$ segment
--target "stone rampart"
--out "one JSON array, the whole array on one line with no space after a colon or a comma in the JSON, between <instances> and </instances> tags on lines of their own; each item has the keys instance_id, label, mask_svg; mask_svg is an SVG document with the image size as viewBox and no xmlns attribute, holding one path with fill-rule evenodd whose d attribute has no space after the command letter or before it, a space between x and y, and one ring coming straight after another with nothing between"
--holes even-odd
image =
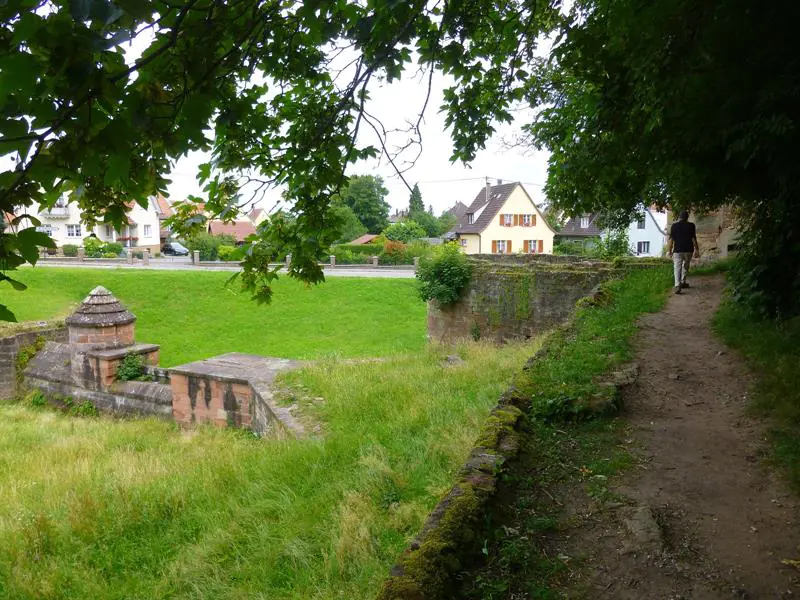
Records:
<instances>
[{"instance_id":1,"label":"stone rampart","mask_svg":"<svg viewBox=\"0 0 800 600\"><path fill-rule=\"evenodd\" d=\"M45 323L41 325L32 325L29 329L0 339L0 400L12 399L16 396L18 379L17 367L19 354L22 349L35 346L38 340L49 341L66 342L68 338L67 329L62 325L56 325L52 323Z\"/></svg>"},{"instance_id":2,"label":"stone rampart","mask_svg":"<svg viewBox=\"0 0 800 600\"><path fill-rule=\"evenodd\" d=\"M548 255L479 255L472 257L473 273L471 281L461 300L451 305L439 306L435 301L428 304L428 335L431 340L448 342L466 338L495 340L499 342L511 339L530 338L542 333L565 321L575 309L576 302L587 294L600 283L614 276L619 269L619 264L576 257ZM636 263L624 261L626 265Z\"/></svg>"}]
</instances>

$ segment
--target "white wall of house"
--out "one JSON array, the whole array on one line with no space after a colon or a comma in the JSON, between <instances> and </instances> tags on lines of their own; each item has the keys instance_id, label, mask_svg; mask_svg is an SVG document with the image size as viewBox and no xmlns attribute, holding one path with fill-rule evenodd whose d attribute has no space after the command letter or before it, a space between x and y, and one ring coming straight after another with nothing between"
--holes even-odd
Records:
<instances>
[{"instance_id":1,"label":"white wall of house","mask_svg":"<svg viewBox=\"0 0 800 600\"><path fill-rule=\"evenodd\" d=\"M552 254L553 250L554 231L549 226L541 213L520 184L512 192L498 213L481 233L480 251L485 254L492 253L493 241L498 242L498 253L500 253L500 242L511 242L510 252L506 249L503 253L515 253L523 252L527 242L536 242L534 251L538 251L538 241L542 240L542 254ZM516 215L535 215L535 224L528 226L521 224L506 226L500 224L504 219L503 215Z\"/></svg>"},{"instance_id":2,"label":"white wall of house","mask_svg":"<svg viewBox=\"0 0 800 600\"><path fill-rule=\"evenodd\" d=\"M59 247L67 244L82 245L83 239L93 233L102 241L115 241L132 248L149 248L154 251L158 251L160 247L159 228L159 220L153 198L146 210L137 204L128 212L129 224L118 231L114 231L112 226L100 224L90 228L81 222L81 213L76 203L72 202L60 201L50 210L41 210L35 204L29 209L30 213L36 215L42 224L37 228L50 235Z\"/></svg>"},{"instance_id":3,"label":"white wall of house","mask_svg":"<svg viewBox=\"0 0 800 600\"><path fill-rule=\"evenodd\" d=\"M461 234L459 237L459 243L464 253L469 254L477 254L481 252L480 238L480 234Z\"/></svg>"},{"instance_id":4,"label":"white wall of house","mask_svg":"<svg viewBox=\"0 0 800 600\"><path fill-rule=\"evenodd\" d=\"M663 232L667 232L667 213L645 208L644 216L640 219L635 220L628 226L628 235L631 251L635 256L650 257L662 257L666 242L666 238Z\"/></svg>"}]
</instances>

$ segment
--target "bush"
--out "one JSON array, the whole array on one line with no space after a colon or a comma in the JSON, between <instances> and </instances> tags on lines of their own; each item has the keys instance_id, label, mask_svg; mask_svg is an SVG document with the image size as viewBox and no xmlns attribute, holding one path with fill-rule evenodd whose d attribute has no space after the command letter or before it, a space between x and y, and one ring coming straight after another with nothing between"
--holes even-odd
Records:
<instances>
[{"instance_id":1,"label":"bush","mask_svg":"<svg viewBox=\"0 0 800 600\"><path fill-rule=\"evenodd\" d=\"M420 225L413 221L409 220L404 220L390 225L384 229L383 234L387 240L406 243L419 238L426 237L426 231Z\"/></svg>"},{"instance_id":2,"label":"bush","mask_svg":"<svg viewBox=\"0 0 800 600\"><path fill-rule=\"evenodd\" d=\"M233 256L237 249L235 246L222 244L217 247L218 256L220 260L227 261L234 260Z\"/></svg>"},{"instance_id":3,"label":"bush","mask_svg":"<svg viewBox=\"0 0 800 600\"><path fill-rule=\"evenodd\" d=\"M64 244L62 247L63 253L65 257L73 257L77 256L78 252L78 246L73 244Z\"/></svg>"},{"instance_id":4,"label":"bush","mask_svg":"<svg viewBox=\"0 0 800 600\"><path fill-rule=\"evenodd\" d=\"M350 264L366 264L370 262L373 255L380 255L383 246L377 246L373 244L359 245L341 244L330 247L330 254L335 255L337 264L345 265Z\"/></svg>"},{"instance_id":5,"label":"bush","mask_svg":"<svg viewBox=\"0 0 800 600\"><path fill-rule=\"evenodd\" d=\"M116 257L123 253L123 245L115 242L110 242L105 244L103 251L105 253L113 253Z\"/></svg>"},{"instance_id":6,"label":"bush","mask_svg":"<svg viewBox=\"0 0 800 600\"><path fill-rule=\"evenodd\" d=\"M407 245L398 241L387 241L384 245L383 249L379 256L379 263L388 265L409 264L411 262L407 257Z\"/></svg>"},{"instance_id":7,"label":"bush","mask_svg":"<svg viewBox=\"0 0 800 600\"><path fill-rule=\"evenodd\" d=\"M466 257L455 243L448 243L436 248L432 256L427 256L421 260L416 276L418 281L420 297L424 300L435 300L442 305L447 305L458 300L469 282L472 274L472 266Z\"/></svg>"},{"instance_id":8,"label":"bush","mask_svg":"<svg viewBox=\"0 0 800 600\"><path fill-rule=\"evenodd\" d=\"M592 256L606 260L622 256L628 256L632 255L627 230L623 229L612 231L599 241L589 252Z\"/></svg>"},{"instance_id":9,"label":"bush","mask_svg":"<svg viewBox=\"0 0 800 600\"><path fill-rule=\"evenodd\" d=\"M133 251L132 253L134 258L137 259L143 259L144 255L144 252L142 251Z\"/></svg>"},{"instance_id":10,"label":"bush","mask_svg":"<svg viewBox=\"0 0 800 600\"><path fill-rule=\"evenodd\" d=\"M85 251L85 255L89 257L100 257L103 251L104 243L95 236L89 236L83 239L83 246Z\"/></svg>"},{"instance_id":11,"label":"bush","mask_svg":"<svg viewBox=\"0 0 800 600\"><path fill-rule=\"evenodd\" d=\"M201 261L213 261L219 259L219 247L223 245L236 247L236 241L231 235L219 235L215 236L204 232L200 232L186 240L186 246L191 252L199 251Z\"/></svg>"},{"instance_id":12,"label":"bush","mask_svg":"<svg viewBox=\"0 0 800 600\"><path fill-rule=\"evenodd\" d=\"M105 258L117 258L118 256L118 254L111 252L110 252L107 251L102 253L102 257Z\"/></svg>"},{"instance_id":13,"label":"bush","mask_svg":"<svg viewBox=\"0 0 800 600\"><path fill-rule=\"evenodd\" d=\"M140 355L129 353L122 360L117 368L116 379L120 381L127 381L140 380L144 374L144 360Z\"/></svg>"}]
</instances>

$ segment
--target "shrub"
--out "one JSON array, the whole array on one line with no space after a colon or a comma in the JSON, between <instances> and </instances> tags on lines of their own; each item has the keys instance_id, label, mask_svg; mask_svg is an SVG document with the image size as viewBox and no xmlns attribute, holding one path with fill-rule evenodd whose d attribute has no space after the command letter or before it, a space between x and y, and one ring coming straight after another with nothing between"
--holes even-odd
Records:
<instances>
[{"instance_id":1,"label":"shrub","mask_svg":"<svg viewBox=\"0 0 800 600\"><path fill-rule=\"evenodd\" d=\"M411 261L407 259L407 245L398 241L387 241L384 245L383 251L379 254L379 262L382 264L394 265L411 263Z\"/></svg>"},{"instance_id":2,"label":"shrub","mask_svg":"<svg viewBox=\"0 0 800 600\"><path fill-rule=\"evenodd\" d=\"M142 378L144 374L144 360L140 355L128 353L122 360L117 368L116 379L120 381L129 381L138 380Z\"/></svg>"},{"instance_id":3,"label":"shrub","mask_svg":"<svg viewBox=\"0 0 800 600\"><path fill-rule=\"evenodd\" d=\"M413 221L409 220L405 220L389 225L382 233L389 241L402 242L406 243L419 238L426 237L426 231L420 225Z\"/></svg>"},{"instance_id":4,"label":"shrub","mask_svg":"<svg viewBox=\"0 0 800 600\"><path fill-rule=\"evenodd\" d=\"M217 247L218 258L221 260L226 261L234 260L234 255L237 249L236 247L231 245L222 244Z\"/></svg>"},{"instance_id":5,"label":"shrub","mask_svg":"<svg viewBox=\"0 0 800 600\"><path fill-rule=\"evenodd\" d=\"M630 245L627 230L622 229L610 232L603 238L592 248L590 254L596 257L607 260L617 257L631 255Z\"/></svg>"},{"instance_id":6,"label":"shrub","mask_svg":"<svg viewBox=\"0 0 800 600\"><path fill-rule=\"evenodd\" d=\"M113 253L116 257L123 253L123 248L122 244L115 242L110 242L105 244L103 251L106 253Z\"/></svg>"},{"instance_id":7,"label":"shrub","mask_svg":"<svg viewBox=\"0 0 800 600\"><path fill-rule=\"evenodd\" d=\"M94 257L95 253L98 257L103 253L104 243L95 236L89 236L83 239L83 244L85 251L86 256L90 256Z\"/></svg>"},{"instance_id":8,"label":"shrub","mask_svg":"<svg viewBox=\"0 0 800 600\"><path fill-rule=\"evenodd\" d=\"M144 255L144 252L142 251L134 251L133 253L133 257L137 259L143 259Z\"/></svg>"},{"instance_id":9,"label":"shrub","mask_svg":"<svg viewBox=\"0 0 800 600\"><path fill-rule=\"evenodd\" d=\"M62 248L64 256L69 257L73 257L77 256L78 252L78 246L73 244L63 244Z\"/></svg>"},{"instance_id":10,"label":"shrub","mask_svg":"<svg viewBox=\"0 0 800 600\"><path fill-rule=\"evenodd\" d=\"M29 393L25 398L24 402L33 408L41 408L47 405L47 398L38 390L34 390Z\"/></svg>"},{"instance_id":11,"label":"shrub","mask_svg":"<svg viewBox=\"0 0 800 600\"><path fill-rule=\"evenodd\" d=\"M438 247L432 255L421 260L416 276L419 283L419 294L424 301L435 300L443 306L457 301L470 281L473 267L455 243L449 243Z\"/></svg>"},{"instance_id":12,"label":"shrub","mask_svg":"<svg viewBox=\"0 0 800 600\"><path fill-rule=\"evenodd\" d=\"M118 256L118 254L111 252L110 252L107 251L102 253L102 257L105 258L117 258Z\"/></svg>"},{"instance_id":13,"label":"shrub","mask_svg":"<svg viewBox=\"0 0 800 600\"><path fill-rule=\"evenodd\" d=\"M186 246L191 251L199 251L201 261L213 261L219 258L218 250L221 245L236 246L236 241L231 235L219 235L215 236L205 232L201 232L194 235L190 238L186 240Z\"/></svg>"}]
</instances>

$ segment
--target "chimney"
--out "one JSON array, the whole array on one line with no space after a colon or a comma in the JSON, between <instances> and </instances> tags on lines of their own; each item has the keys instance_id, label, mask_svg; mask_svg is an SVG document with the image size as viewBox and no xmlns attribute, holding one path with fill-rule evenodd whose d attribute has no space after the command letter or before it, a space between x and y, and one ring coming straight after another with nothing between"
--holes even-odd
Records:
<instances>
[{"instance_id":1,"label":"chimney","mask_svg":"<svg viewBox=\"0 0 800 600\"><path fill-rule=\"evenodd\" d=\"M485 198L487 203L489 202L490 198L490 190L491 188L488 177L486 177Z\"/></svg>"}]
</instances>

